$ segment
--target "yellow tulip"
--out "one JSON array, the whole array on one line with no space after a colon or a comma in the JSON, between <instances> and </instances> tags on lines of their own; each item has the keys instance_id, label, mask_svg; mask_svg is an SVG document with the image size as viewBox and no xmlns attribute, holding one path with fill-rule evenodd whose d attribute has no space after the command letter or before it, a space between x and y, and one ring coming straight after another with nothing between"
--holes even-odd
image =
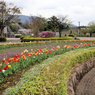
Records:
<instances>
[{"instance_id":1,"label":"yellow tulip","mask_svg":"<svg viewBox=\"0 0 95 95\"><path fill-rule=\"evenodd\" d=\"M11 66L12 65L8 65L9 69Z\"/></svg>"}]
</instances>

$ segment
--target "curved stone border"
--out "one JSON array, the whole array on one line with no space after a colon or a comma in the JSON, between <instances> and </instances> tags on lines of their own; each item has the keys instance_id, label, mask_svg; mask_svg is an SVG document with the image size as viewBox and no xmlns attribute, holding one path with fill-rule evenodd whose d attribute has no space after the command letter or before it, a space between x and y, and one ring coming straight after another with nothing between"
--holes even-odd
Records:
<instances>
[{"instance_id":1,"label":"curved stone border","mask_svg":"<svg viewBox=\"0 0 95 95\"><path fill-rule=\"evenodd\" d=\"M67 84L67 95L76 95L76 91L77 85L78 85L80 81L86 73L88 73L91 69L95 67L95 58L91 58L93 59L86 60L83 64L78 64L77 66L73 67L70 75L69 74L69 78Z\"/></svg>"}]
</instances>

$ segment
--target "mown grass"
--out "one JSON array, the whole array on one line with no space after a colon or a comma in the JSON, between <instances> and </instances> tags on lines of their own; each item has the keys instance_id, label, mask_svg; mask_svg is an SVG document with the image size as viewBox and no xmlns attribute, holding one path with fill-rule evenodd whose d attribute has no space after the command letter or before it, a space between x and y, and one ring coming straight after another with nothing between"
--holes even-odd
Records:
<instances>
[{"instance_id":1,"label":"mown grass","mask_svg":"<svg viewBox=\"0 0 95 95\"><path fill-rule=\"evenodd\" d=\"M49 65L44 67L37 75L36 73L34 77L29 79L28 81L24 82L20 85L19 85L15 88L10 89L8 93L5 95L67 95L67 84L68 76L69 76L72 69L72 67L73 67L80 63L82 64L84 61L90 58L95 56L95 48L91 48L87 49L81 49L73 51L60 55L60 57L55 60L51 61ZM26 73L28 74L24 74L23 77L25 77L25 78L30 75L31 76L32 71L30 71L28 72ZM53 57L52 59L54 59Z\"/></svg>"}]
</instances>

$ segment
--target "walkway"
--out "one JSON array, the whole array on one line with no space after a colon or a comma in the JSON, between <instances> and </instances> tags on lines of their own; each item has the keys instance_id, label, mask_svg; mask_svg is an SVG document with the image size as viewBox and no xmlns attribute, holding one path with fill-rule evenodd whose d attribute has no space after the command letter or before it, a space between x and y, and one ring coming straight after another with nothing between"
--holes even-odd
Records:
<instances>
[{"instance_id":1,"label":"walkway","mask_svg":"<svg viewBox=\"0 0 95 95\"><path fill-rule=\"evenodd\" d=\"M12 43L16 42L20 42L21 41L20 38L7 38L7 42L0 42L1 43L7 43L12 42ZM79 38L81 40L95 40L95 37L76 37Z\"/></svg>"},{"instance_id":2,"label":"walkway","mask_svg":"<svg viewBox=\"0 0 95 95\"><path fill-rule=\"evenodd\" d=\"M5 42L0 42L1 43L7 43L12 42L10 43L20 42L21 41L20 38L7 38L7 41Z\"/></svg>"},{"instance_id":3,"label":"walkway","mask_svg":"<svg viewBox=\"0 0 95 95\"><path fill-rule=\"evenodd\" d=\"M79 38L81 40L95 40L95 37L76 37Z\"/></svg>"}]
</instances>

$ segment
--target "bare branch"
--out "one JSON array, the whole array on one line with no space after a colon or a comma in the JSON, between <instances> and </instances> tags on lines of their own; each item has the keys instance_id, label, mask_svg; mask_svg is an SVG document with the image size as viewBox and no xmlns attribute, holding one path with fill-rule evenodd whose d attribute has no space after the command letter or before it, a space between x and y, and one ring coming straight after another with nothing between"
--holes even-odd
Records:
<instances>
[{"instance_id":1,"label":"bare branch","mask_svg":"<svg viewBox=\"0 0 95 95\"><path fill-rule=\"evenodd\" d=\"M5 1L0 1L0 29L3 30L5 26L11 23L11 22L15 22L19 21L17 15L17 14L21 14L20 7L14 6L14 4L12 3L7 4ZM1 34L4 32L0 31L3 32Z\"/></svg>"}]
</instances>

